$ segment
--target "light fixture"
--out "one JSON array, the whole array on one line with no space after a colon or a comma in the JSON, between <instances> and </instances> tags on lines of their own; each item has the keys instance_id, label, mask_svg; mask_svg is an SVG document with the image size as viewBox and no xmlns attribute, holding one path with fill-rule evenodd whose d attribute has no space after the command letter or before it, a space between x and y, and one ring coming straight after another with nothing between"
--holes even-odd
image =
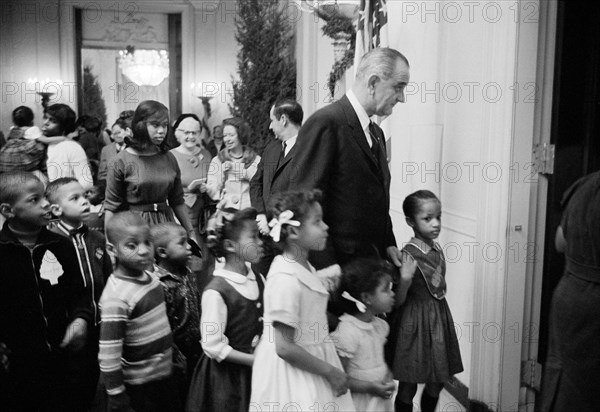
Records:
<instances>
[{"instance_id":1,"label":"light fixture","mask_svg":"<svg viewBox=\"0 0 600 412\"><path fill-rule=\"evenodd\" d=\"M136 49L129 45L126 50L119 51L119 63L122 73L132 81L140 86L158 86L169 74L169 63L168 52L165 50Z\"/></svg>"}]
</instances>

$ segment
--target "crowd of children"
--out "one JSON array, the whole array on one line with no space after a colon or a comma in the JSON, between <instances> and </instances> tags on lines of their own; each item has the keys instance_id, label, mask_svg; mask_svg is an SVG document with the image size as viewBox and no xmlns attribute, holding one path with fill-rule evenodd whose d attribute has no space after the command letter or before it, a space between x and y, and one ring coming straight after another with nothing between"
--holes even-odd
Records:
<instances>
[{"instance_id":1,"label":"crowd of children","mask_svg":"<svg viewBox=\"0 0 600 412\"><path fill-rule=\"evenodd\" d=\"M0 173L0 213L7 219L0 233L0 259L3 263L0 293L0 407L5 410L87 411L99 397L99 384L103 389L103 399L113 411L229 411L268 410L411 411L417 383L426 383L419 410L433 412L444 383L463 368L451 314L446 299L445 262L441 247L435 242L441 227L441 202L431 191L417 191L406 198L402 209L415 236L404 246L401 269L383 260L362 258L317 272L309 262L309 252L324 249L328 235L318 190L277 193L268 212L273 242L279 251L267 273L254 273L251 266L262 258L262 245L254 208L220 210L207 246L219 263L204 280L189 268L199 232L192 230L185 216L180 170L173 154L162 149L169 120L165 106L144 102L129 122L122 118L113 125L114 147L102 150L99 175L108 181L106 213L91 219L103 197L86 186L75 169L46 183L27 170ZM56 139L45 144L64 144L75 119L67 109L60 107L46 112L43 134ZM330 331L326 307L331 295L345 310L335 331ZM89 227L91 221L106 233ZM116 206L127 203L129 211Z\"/></svg>"}]
</instances>

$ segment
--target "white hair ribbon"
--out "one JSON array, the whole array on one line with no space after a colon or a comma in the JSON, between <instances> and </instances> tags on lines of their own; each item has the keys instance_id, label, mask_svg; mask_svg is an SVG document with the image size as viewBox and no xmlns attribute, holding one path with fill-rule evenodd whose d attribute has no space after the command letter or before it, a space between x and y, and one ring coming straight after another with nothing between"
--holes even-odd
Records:
<instances>
[{"instance_id":1,"label":"white hair ribbon","mask_svg":"<svg viewBox=\"0 0 600 412\"><path fill-rule=\"evenodd\" d=\"M341 296L347 300L351 301L355 303L358 310L362 313L366 312L366 307L364 303L355 298L346 291L344 291Z\"/></svg>"},{"instance_id":2,"label":"white hair ribbon","mask_svg":"<svg viewBox=\"0 0 600 412\"><path fill-rule=\"evenodd\" d=\"M272 228L269 234L275 242L279 242L282 228L285 223L292 226L299 227L301 222L292 219L294 215L291 210L286 210L279 214L279 218L274 218L269 222L269 226Z\"/></svg>"}]
</instances>

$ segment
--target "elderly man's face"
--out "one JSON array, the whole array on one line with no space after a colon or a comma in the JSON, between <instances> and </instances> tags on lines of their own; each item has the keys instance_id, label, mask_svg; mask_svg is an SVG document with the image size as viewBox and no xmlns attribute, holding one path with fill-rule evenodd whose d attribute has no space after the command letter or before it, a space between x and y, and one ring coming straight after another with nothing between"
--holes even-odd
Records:
<instances>
[{"instance_id":1,"label":"elderly man's face","mask_svg":"<svg viewBox=\"0 0 600 412\"><path fill-rule=\"evenodd\" d=\"M374 86L375 114L379 116L388 116L391 114L396 103L405 101L404 91L410 77L409 68L403 61L398 60L394 74L387 80L380 79Z\"/></svg>"}]
</instances>

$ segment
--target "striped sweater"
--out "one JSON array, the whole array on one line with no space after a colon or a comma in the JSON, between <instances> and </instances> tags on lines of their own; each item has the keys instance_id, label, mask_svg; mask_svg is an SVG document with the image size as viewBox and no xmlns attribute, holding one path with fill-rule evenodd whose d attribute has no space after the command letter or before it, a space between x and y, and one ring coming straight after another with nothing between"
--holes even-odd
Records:
<instances>
[{"instance_id":1,"label":"striped sweater","mask_svg":"<svg viewBox=\"0 0 600 412\"><path fill-rule=\"evenodd\" d=\"M146 273L138 279L110 275L100 300L101 322L100 329L99 358L100 368L108 395L115 395L125 390L124 384L137 385L165 378L171 374L172 364L172 348L173 342L166 310L162 285L155 279Z\"/></svg>"}]
</instances>

